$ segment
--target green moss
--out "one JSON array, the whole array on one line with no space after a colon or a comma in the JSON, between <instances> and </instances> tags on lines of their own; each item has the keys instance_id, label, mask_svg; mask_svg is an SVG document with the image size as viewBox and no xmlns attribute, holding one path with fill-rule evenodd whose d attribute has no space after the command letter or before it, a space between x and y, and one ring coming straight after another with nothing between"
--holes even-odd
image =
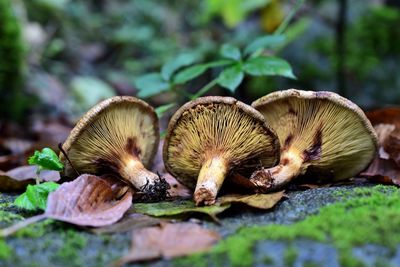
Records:
<instances>
[{"instance_id":1,"label":"green moss","mask_svg":"<svg viewBox=\"0 0 400 267\"><path fill-rule=\"evenodd\" d=\"M284 258L285 266L293 266L297 258L298 254L298 252L296 248L292 246L291 246L287 248L284 254Z\"/></svg>"},{"instance_id":2,"label":"green moss","mask_svg":"<svg viewBox=\"0 0 400 267\"><path fill-rule=\"evenodd\" d=\"M25 238L25 237L34 238L42 237L42 236L51 231L50 227L54 222L54 220L50 219L46 219L46 220L29 225L26 227L16 232L15 236Z\"/></svg>"},{"instance_id":3,"label":"green moss","mask_svg":"<svg viewBox=\"0 0 400 267\"><path fill-rule=\"evenodd\" d=\"M319 264L314 262L306 261L303 266L306 267L323 267L323 265Z\"/></svg>"},{"instance_id":4,"label":"green moss","mask_svg":"<svg viewBox=\"0 0 400 267\"><path fill-rule=\"evenodd\" d=\"M343 202L335 203L320 209L319 213L308 217L302 221L289 225L275 225L248 227L241 228L238 233L231 236L217 244L207 255L227 255L230 262L233 266L251 266L253 262L253 249L256 243L262 240L281 241L289 242L296 239L305 239L334 244L338 251L340 261L343 266L362 266L361 262L354 258L351 253L352 248L366 244L375 244L385 246L393 251L400 242L400 229L392 226L400 224L400 190L394 187L377 186L368 188L359 188L351 192L343 194ZM200 261L206 254L186 258L186 263Z\"/></svg>"},{"instance_id":5,"label":"green moss","mask_svg":"<svg viewBox=\"0 0 400 267\"><path fill-rule=\"evenodd\" d=\"M15 214L11 212L0 210L0 223L5 223L9 224L14 222L17 221L22 220L25 218L20 215Z\"/></svg>"},{"instance_id":6,"label":"green moss","mask_svg":"<svg viewBox=\"0 0 400 267\"><path fill-rule=\"evenodd\" d=\"M11 256L12 252L12 248L8 246L6 242L4 240L0 239L0 260L7 259Z\"/></svg>"},{"instance_id":7,"label":"green moss","mask_svg":"<svg viewBox=\"0 0 400 267\"><path fill-rule=\"evenodd\" d=\"M63 241L63 246L56 252L55 259L66 263L70 266L82 266L81 258L78 252L86 246L87 242L87 238L78 232L70 229L68 231L61 233Z\"/></svg>"}]
</instances>

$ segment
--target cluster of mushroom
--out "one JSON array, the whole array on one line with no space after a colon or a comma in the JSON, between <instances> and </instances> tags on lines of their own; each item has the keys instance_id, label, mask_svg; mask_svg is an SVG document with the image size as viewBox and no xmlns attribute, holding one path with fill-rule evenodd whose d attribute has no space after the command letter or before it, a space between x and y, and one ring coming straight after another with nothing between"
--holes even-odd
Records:
<instances>
[{"instance_id":1,"label":"cluster of mushroom","mask_svg":"<svg viewBox=\"0 0 400 267\"><path fill-rule=\"evenodd\" d=\"M181 182L194 190L194 200L197 205L210 205L215 203L217 195L225 179L235 173L251 176L248 182L253 185L257 192L267 192L281 188L297 176L306 176L321 180L327 179L336 181L352 177L367 167L377 150L377 139L372 126L360 108L350 101L332 92L316 92L291 89L270 94L256 101L250 106L230 97L213 96L200 98L185 104L171 117L163 149L163 158L166 169ZM66 164L65 175L72 177L81 172L97 174L112 173L138 190L142 191L152 199L165 198L167 185L165 181L147 169L151 164L159 142L158 120L153 108L144 102L133 97L115 97L104 101L94 107L80 120L63 146L66 155L59 155Z\"/></svg>"}]
</instances>

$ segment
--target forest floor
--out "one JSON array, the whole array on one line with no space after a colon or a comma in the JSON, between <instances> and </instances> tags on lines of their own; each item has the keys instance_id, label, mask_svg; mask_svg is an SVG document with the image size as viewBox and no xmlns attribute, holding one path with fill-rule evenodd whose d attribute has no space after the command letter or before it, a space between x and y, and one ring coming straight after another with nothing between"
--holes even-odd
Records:
<instances>
[{"instance_id":1,"label":"forest floor","mask_svg":"<svg viewBox=\"0 0 400 267\"><path fill-rule=\"evenodd\" d=\"M400 266L400 231L398 227L400 220L400 190L392 186L375 186L364 184L309 189L301 191L289 191L286 198L270 211L256 211L244 208L229 210L220 215L221 225L208 221L202 222L205 227L219 232L223 239L208 253L170 260L163 260L144 264L156 266L313 266ZM85 229L75 227L65 223L46 220L22 229L15 235L0 241L0 266L106 266L129 252L131 240L131 232L124 232L108 234L95 234ZM2 193L0 197L0 226L4 227L34 214L26 214L12 205L15 195Z\"/></svg>"}]
</instances>

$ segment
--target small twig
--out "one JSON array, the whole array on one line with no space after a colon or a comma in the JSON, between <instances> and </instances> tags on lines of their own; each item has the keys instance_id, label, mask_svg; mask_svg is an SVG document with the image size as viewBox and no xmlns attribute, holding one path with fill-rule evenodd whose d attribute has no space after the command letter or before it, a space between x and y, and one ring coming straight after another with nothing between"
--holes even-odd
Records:
<instances>
[{"instance_id":1,"label":"small twig","mask_svg":"<svg viewBox=\"0 0 400 267\"><path fill-rule=\"evenodd\" d=\"M29 225L37 222L47 218L47 217L46 213L31 217L27 219L17 223L7 228L1 229L0 232L0 237L7 237L13 234L19 230L28 226Z\"/></svg>"},{"instance_id":2,"label":"small twig","mask_svg":"<svg viewBox=\"0 0 400 267\"><path fill-rule=\"evenodd\" d=\"M205 94L206 93L213 87L217 84L218 80L218 78L214 78L216 79L211 80L209 83L204 86L195 94L191 96L191 100L193 100Z\"/></svg>"},{"instance_id":3,"label":"small twig","mask_svg":"<svg viewBox=\"0 0 400 267\"><path fill-rule=\"evenodd\" d=\"M62 143L60 143L58 144L58 148L59 148L61 152L67 160L71 166L78 176L80 176L80 174L75 168L69 158L65 151L62 147Z\"/></svg>"}]
</instances>

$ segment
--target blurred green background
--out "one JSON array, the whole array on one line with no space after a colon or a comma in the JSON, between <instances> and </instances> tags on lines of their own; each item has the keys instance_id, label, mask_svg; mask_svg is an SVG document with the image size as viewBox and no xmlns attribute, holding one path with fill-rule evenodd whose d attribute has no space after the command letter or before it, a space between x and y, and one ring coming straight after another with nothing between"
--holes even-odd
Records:
<instances>
[{"instance_id":1,"label":"blurred green background","mask_svg":"<svg viewBox=\"0 0 400 267\"><path fill-rule=\"evenodd\" d=\"M62 118L71 123L98 101L113 95L131 95L143 98L157 107L175 102L175 108L189 99L205 86L210 85L204 94L232 95L248 103L272 91L290 88L336 91L366 109L400 104L400 73L399 69L400 49L400 1L357 0L295 1L273 0L206 0L202 1L178 0L163 1L153 0L0 0L0 128L8 121L31 121L38 118ZM241 65L246 48L258 38L273 36L285 20L289 23L280 35L283 39L274 39L256 52L264 56L274 56L289 62L296 79L291 79L289 71L264 75L244 75L242 79L234 69L224 75L224 81L219 77L225 68L221 58L237 60ZM176 73L193 65L197 66L178 83ZM161 107L160 112L174 112L170 105Z\"/></svg>"}]
</instances>

